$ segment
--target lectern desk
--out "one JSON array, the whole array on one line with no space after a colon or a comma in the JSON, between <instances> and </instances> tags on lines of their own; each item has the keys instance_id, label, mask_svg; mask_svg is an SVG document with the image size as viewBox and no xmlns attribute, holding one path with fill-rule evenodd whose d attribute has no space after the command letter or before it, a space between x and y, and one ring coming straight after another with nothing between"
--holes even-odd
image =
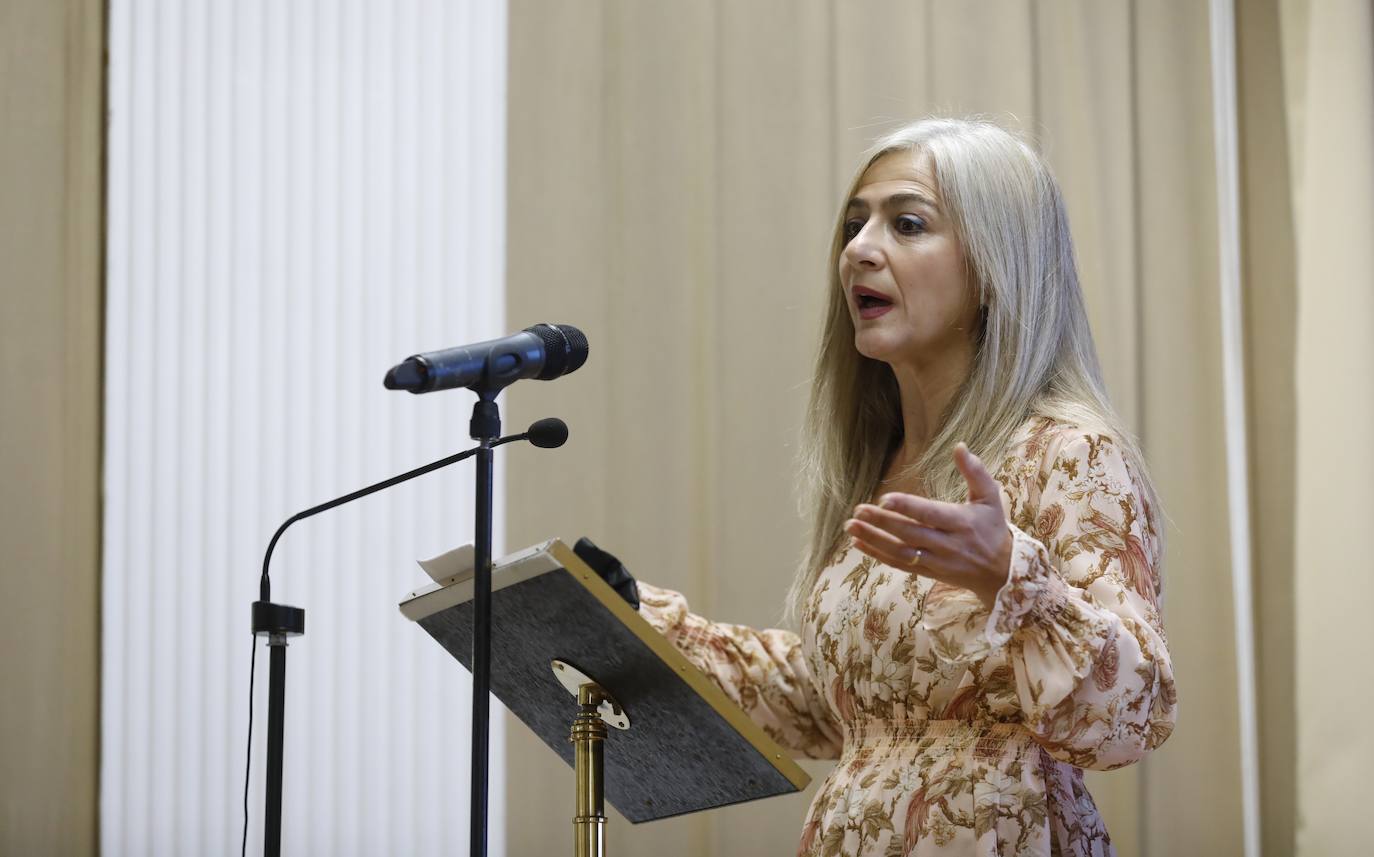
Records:
<instances>
[{"instance_id":1,"label":"lectern desk","mask_svg":"<svg viewBox=\"0 0 1374 857\"><path fill-rule=\"evenodd\" d=\"M693 665L559 539L532 546L495 562L492 577L491 692L569 765L580 761L569 732L585 752L578 776L578 853L600 854L599 796L589 792L604 789L605 798L629 821L639 823L797 791L807 786L810 777L703 673ZM403 615L416 622L463 665L471 668L473 579L471 548L459 548L423 564L435 582L410 594L399 604ZM604 751L604 774L591 770Z\"/></svg>"}]
</instances>

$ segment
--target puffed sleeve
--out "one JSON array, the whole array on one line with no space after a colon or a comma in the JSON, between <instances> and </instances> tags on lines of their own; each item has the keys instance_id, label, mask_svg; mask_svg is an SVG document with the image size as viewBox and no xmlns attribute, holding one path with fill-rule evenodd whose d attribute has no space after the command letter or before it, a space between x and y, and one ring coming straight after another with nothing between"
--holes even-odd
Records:
<instances>
[{"instance_id":1,"label":"puffed sleeve","mask_svg":"<svg viewBox=\"0 0 1374 857\"><path fill-rule=\"evenodd\" d=\"M814 684L797 634L777 629L757 630L746 626L713 622L689 611L686 599L677 592L638 582L641 615L714 682L780 745L798 755L820 759L838 758L842 741L841 730L828 705Z\"/></svg>"},{"instance_id":2,"label":"puffed sleeve","mask_svg":"<svg viewBox=\"0 0 1374 857\"><path fill-rule=\"evenodd\" d=\"M1159 609L1159 538L1154 514L1118 447L1108 436L1073 432L1047 454L1037 511L1018 520L1033 533L1009 523L1014 543L1008 578L990 610L964 589L956 597L932 599L922 623L933 638L936 656L953 663L970 663L1004 648L1013 670L1024 724L1054 757L1083 768L1107 770L1133 763L1169 737L1176 719L1176 690Z\"/></svg>"}]
</instances>

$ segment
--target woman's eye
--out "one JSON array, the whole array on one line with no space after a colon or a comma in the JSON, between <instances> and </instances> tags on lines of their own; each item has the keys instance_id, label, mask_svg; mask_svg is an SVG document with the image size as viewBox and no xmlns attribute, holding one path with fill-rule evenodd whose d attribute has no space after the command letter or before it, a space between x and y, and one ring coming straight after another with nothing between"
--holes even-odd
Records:
<instances>
[{"instance_id":1,"label":"woman's eye","mask_svg":"<svg viewBox=\"0 0 1374 857\"><path fill-rule=\"evenodd\" d=\"M849 220L844 223L842 232L845 243L849 241L859 234L863 227L865 221L859 220Z\"/></svg>"},{"instance_id":2,"label":"woman's eye","mask_svg":"<svg viewBox=\"0 0 1374 857\"><path fill-rule=\"evenodd\" d=\"M925 227L924 221L917 217L905 215L896 219L896 227L898 232L904 234L917 234L923 231Z\"/></svg>"}]
</instances>

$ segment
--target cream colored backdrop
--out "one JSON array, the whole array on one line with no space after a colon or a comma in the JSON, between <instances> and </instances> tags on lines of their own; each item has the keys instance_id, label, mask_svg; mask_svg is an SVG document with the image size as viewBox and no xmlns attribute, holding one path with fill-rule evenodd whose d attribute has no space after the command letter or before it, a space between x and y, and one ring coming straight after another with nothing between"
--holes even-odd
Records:
<instances>
[{"instance_id":1,"label":"cream colored backdrop","mask_svg":"<svg viewBox=\"0 0 1374 857\"><path fill-rule=\"evenodd\" d=\"M892 125L933 112L989 114L1032 133L1055 166L1067 196L1096 337L1115 400L1142 436L1170 517L1166 619L1180 683L1182 721L1171 740L1141 766L1090 778L1122 854L1241 853L1241 806L1217 291L1217 220L1206 4L1191 2L608 2L557 4L513 0L510 19L508 320L513 328L542 320L579 324L592 340L592 357L582 371L554 385L513 389L506 414L513 426L546 414L567 418L573 436L552 470L546 457L508 456L509 544L588 534L620 555L638 577L685 591L697 611L721 620L774 625L802 540L792 490L794 455L824 285L824 255L840 196L867 142ZM676 855L790 854L810 793L635 828L615 817L611 842L617 853ZM517 724L511 724L508 750L511 853L551 853L567 845L571 807L567 769Z\"/></svg>"},{"instance_id":2,"label":"cream colored backdrop","mask_svg":"<svg viewBox=\"0 0 1374 857\"><path fill-rule=\"evenodd\" d=\"M99 747L100 437L101 379L102 133L104 4L95 0L0 0L0 855L94 854L97 844Z\"/></svg>"},{"instance_id":3,"label":"cream colored backdrop","mask_svg":"<svg viewBox=\"0 0 1374 857\"><path fill-rule=\"evenodd\" d=\"M1266 853L1311 856L1367 851L1367 834L1360 825L1374 745L1360 720L1374 705L1366 667L1374 653L1374 637L1360 607L1374 595L1365 536L1374 508L1367 486L1374 477L1374 462L1367 439L1374 430L1374 355L1368 332L1374 317L1374 252L1374 12L1367 0L1242 0L1236 4L1240 55L1244 233L1253 439L1251 472L1254 497L1264 841Z\"/></svg>"},{"instance_id":4,"label":"cream colored backdrop","mask_svg":"<svg viewBox=\"0 0 1374 857\"><path fill-rule=\"evenodd\" d=\"M1291 54L1301 96L1293 172L1296 208L1301 216L1297 233L1298 279L1296 469L1297 496L1295 569L1297 615L1298 785L1298 853L1305 855L1348 853L1357 841L1367 847L1368 834L1358 826L1368 812L1368 776L1374 760L1374 738L1364 724L1374 704L1369 665L1374 656L1374 637L1366 608L1374 597L1368 537L1374 506L1369 487L1374 480L1374 342L1369 331L1374 315L1374 13L1368 0L1321 0L1306 5L1306 36Z\"/></svg>"}]
</instances>

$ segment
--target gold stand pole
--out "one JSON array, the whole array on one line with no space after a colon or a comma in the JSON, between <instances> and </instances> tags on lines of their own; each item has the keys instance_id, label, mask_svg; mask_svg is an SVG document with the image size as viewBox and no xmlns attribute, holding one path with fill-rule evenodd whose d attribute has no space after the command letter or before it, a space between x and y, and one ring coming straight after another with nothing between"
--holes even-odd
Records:
<instances>
[{"instance_id":1,"label":"gold stand pole","mask_svg":"<svg viewBox=\"0 0 1374 857\"><path fill-rule=\"evenodd\" d=\"M605 697L599 686L589 683L580 685L578 697L579 711L572 726L570 739L575 748L576 814L574 820L575 852L578 857L604 857L604 836L606 820L603 799L603 745L608 731L598 711Z\"/></svg>"},{"instance_id":2,"label":"gold stand pole","mask_svg":"<svg viewBox=\"0 0 1374 857\"><path fill-rule=\"evenodd\" d=\"M604 857L606 817L604 811L604 746L608 726L621 730L628 730L631 720L612 695L592 678L565 661L555 659L550 663L554 674L563 687L578 700L578 712L571 728L570 740L575 750L576 810L574 821L575 853L578 857Z\"/></svg>"}]
</instances>

